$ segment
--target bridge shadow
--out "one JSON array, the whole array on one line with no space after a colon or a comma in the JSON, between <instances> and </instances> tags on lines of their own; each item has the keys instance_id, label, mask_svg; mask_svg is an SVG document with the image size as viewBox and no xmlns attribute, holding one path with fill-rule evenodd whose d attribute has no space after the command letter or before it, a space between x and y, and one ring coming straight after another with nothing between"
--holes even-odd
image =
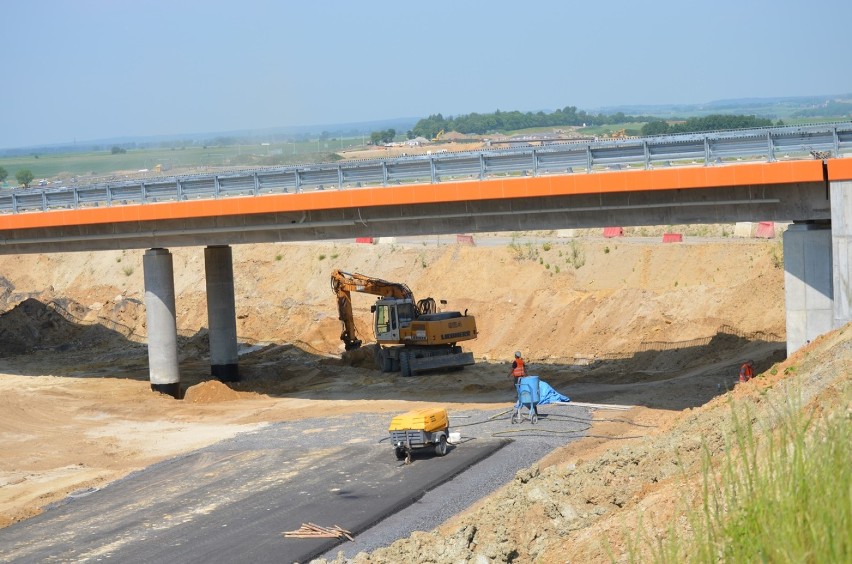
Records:
<instances>
[{"instance_id":1,"label":"bridge shadow","mask_svg":"<svg viewBox=\"0 0 852 564\"><path fill-rule=\"evenodd\" d=\"M645 349L631 354L610 355L577 363L531 361L528 370L574 401L628 405L674 410L699 406L734 387L739 366L747 357L754 360L757 374L785 358L786 344L777 338L719 332L714 336L686 343L647 343ZM337 401L370 400L401 400L456 403L515 403L513 381L507 377L508 364L481 361L466 370L419 375L406 378L397 373L383 373L375 369L370 345L343 358L318 354L296 344L276 343L244 348L239 360L241 382L226 384L231 389L281 398L317 399ZM147 345L132 336L132 329L112 322L89 324L75 321L68 305L28 299L0 316L0 372L26 376L48 375L76 378L115 378L147 382L149 378ZM207 329L203 329L194 335L179 338L178 349L182 390L211 380Z\"/></svg>"}]
</instances>

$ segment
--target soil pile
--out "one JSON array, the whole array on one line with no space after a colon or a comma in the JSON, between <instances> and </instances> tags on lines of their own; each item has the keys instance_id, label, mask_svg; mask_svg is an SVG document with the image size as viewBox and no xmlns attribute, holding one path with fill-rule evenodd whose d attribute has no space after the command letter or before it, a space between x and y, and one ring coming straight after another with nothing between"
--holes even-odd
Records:
<instances>
[{"instance_id":1,"label":"soil pile","mask_svg":"<svg viewBox=\"0 0 852 564\"><path fill-rule=\"evenodd\" d=\"M34 298L25 298L11 309L0 315L0 357L25 354L45 350L66 351L95 349L99 347L115 345L123 340L123 334L107 326L115 327L123 306L119 305L113 313L109 322L105 324L83 321L79 315L86 313L87 308L73 301L57 299L44 303Z\"/></svg>"},{"instance_id":2,"label":"soil pile","mask_svg":"<svg viewBox=\"0 0 852 564\"><path fill-rule=\"evenodd\" d=\"M185 402L197 404L202 403L213 403L236 400L240 398L240 393L230 388L225 384L216 380L211 380L189 387L186 391L183 399Z\"/></svg>"}]
</instances>

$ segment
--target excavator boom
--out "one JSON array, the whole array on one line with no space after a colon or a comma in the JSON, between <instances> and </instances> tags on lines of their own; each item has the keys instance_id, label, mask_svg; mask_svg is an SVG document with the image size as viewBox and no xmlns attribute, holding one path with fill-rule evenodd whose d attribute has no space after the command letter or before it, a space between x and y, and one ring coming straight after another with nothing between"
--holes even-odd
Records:
<instances>
[{"instance_id":1,"label":"excavator boom","mask_svg":"<svg viewBox=\"0 0 852 564\"><path fill-rule=\"evenodd\" d=\"M346 350L352 350L361 347L362 341L356 338L355 332L354 315L352 310L351 293L356 292L367 293L384 297L413 300L413 294L408 286L402 283L396 283L355 273L350 273L337 269L331 273L331 286L337 298L339 317L343 326L341 337Z\"/></svg>"}]
</instances>

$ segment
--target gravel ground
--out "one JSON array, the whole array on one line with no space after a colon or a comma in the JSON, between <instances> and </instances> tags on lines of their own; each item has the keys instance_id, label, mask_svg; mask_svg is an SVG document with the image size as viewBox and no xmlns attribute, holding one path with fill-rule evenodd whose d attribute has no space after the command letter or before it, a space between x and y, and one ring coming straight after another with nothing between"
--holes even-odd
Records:
<instances>
[{"instance_id":1,"label":"gravel ground","mask_svg":"<svg viewBox=\"0 0 852 564\"><path fill-rule=\"evenodd\" d=\"M539 408L539 420L534 426L528 421L513 425L510 420L511 411L450 411L450 431L460 431L463 440L454 448L464 448L464 442L482 439L503 438L510 439L505 446L483 461L471 467L434 490L427 492L420 500L356 536L356 542L347 542L326 553L322 558L334 559L342 552L345 557L353 557L360 552L369 552L405 537L418 530L431 530L480 499L509 482L520 469L529 467L551 451L581 437L590 425L591 415L587 409L572 406L546 405ZM387 445L387 421L375 416L368 416L374 420L369 426L380 436L379 442ZM362 424L357 416L334 421L345 426ZM428 459L418 460L415 456L413 464L428 464ZM392 456L390 444L387 455Z\"/></svg>"}]
</instances>

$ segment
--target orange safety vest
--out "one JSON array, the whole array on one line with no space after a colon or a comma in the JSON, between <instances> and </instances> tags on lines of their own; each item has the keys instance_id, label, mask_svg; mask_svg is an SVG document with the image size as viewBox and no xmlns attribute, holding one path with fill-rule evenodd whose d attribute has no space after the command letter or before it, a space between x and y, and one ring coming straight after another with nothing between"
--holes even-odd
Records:
<instances>
[{"instance_id":1,"label":"orange safety vest","mask_svg":"<svg viewBox=\"0 0 852 564\"><path fill-rule=\"evenodd\" d=\"M739 380L741 382L745 382L749 380L753 377L753 370L751 366L747 364L743 364L740 369Z\"/></svg>"},{"instance_id":2,"label":"orange safety vest","mask_svg":"<svg viewBox=\"0 0 852 564\"><path fill-rule=\"evenodd\" d=\"M524 377L526 374L523 358L515 358L515 367L512 372L512 376L516 378Z\"/></svg>"}]
</instances>

